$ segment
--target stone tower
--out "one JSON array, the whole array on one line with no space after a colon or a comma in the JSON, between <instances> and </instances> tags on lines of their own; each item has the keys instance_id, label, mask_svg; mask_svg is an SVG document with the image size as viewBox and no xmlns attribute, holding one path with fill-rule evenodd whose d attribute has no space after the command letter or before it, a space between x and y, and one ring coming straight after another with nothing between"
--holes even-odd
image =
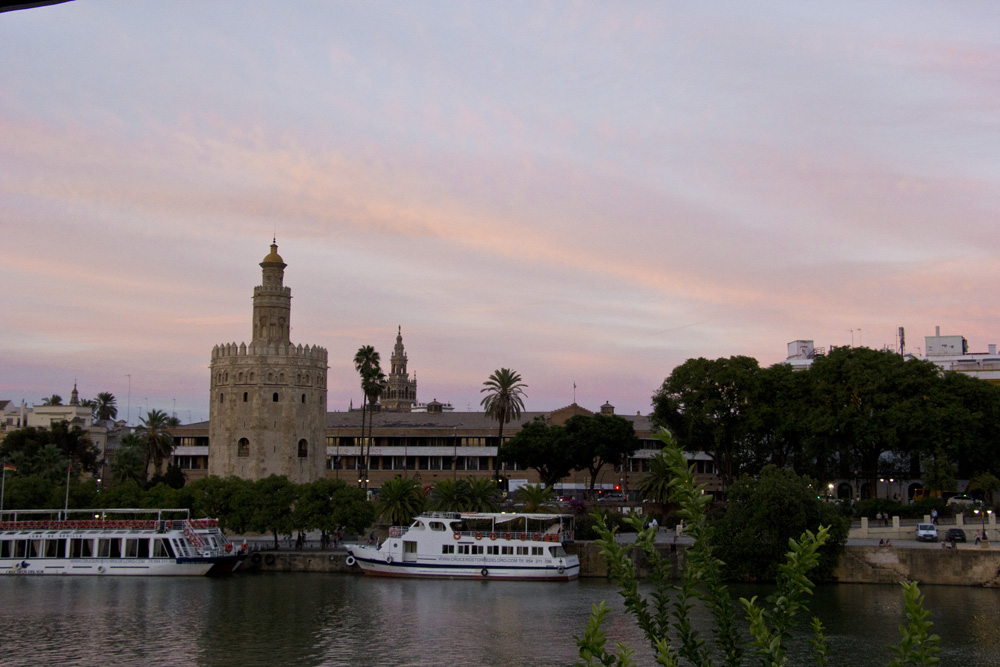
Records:
<instances>
[{"instance_id":1,"label":"stone tower","mask_svg":"<svg viewBox=\"0 0 1000 667\"><path fill-rule=\"evenodd\" d=\"M411 381L407 371L407 357L404 350L401 333L401 327L399 327L395 345L391 360L391 368L387 378L387 388L381 399L381 410L391 412L410 412L416 400L416 388L417 384L415 376Z\"/></svg>"},{"instance_id":2,"label":"stone tower","mask_svg":"<svg viewBox=\"0 0 1000 667\"><path fill-rule=\"evenodd\" d=\"M222 477L231 475L256 481L274 474L287 476L294 483L309 482L325 475L326 448L325 433L327 390L327 350L317 346L293 345L289 339L291 289L282 285L285 265L273 242L269 253L260 264L263 284L254 287L251 343L226 343L213 347L210 366L211 380L209 431L209 474Z\"/></svg>"}]
</instances>

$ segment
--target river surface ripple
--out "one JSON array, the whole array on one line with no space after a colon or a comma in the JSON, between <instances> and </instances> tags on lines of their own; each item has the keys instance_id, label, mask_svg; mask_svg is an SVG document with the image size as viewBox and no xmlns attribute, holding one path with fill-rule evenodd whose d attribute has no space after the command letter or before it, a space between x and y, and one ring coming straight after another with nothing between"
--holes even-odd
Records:
<instances>
[{"instance_id":1,"label":"river surface ripple","mask_svg":"<svg viewBox=\"0 0 1000 667\"><path fill-rule=\"evenodd\" d=\"M303 574L264 574L227 578L3 577L0 582L0 665L152 665L175 666L255 665L310 666L345 665L571 665L579 659L573 635L582 635L592 605L605 599L614 610L604 625L610 642L627 641L636 649L637 664L652 664L650 651L631 618L624 615L616 589L605 581L587 580L565 583L377 579L345 575ZM899 642L898 626L905 622L901 589L897 586L835 585L819 587L811 608L827 627L834 665L887 665L892 655L886 645ZM928 586L923 589L936 631L943 639L942 665L1000 665L1000 590ZM767 589L737 586L734 595L766 595ZM805 649L792 652L790 664L811 664ZM706 633L709 627L703 610L697 610L697 620Z\"/></svg>"}]
</instances>

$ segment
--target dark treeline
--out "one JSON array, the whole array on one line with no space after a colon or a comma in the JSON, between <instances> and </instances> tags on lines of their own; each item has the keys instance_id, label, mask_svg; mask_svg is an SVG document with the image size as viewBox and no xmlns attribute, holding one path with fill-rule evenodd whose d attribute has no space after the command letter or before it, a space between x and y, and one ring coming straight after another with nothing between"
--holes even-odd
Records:
<instances>
[{"instance_id":1,"label":"dark treeline","mask_svg":"<svg viewBox=\"0 0 1000 667\"><path fill-rule=\"evenodd\" d=\"M878 478L922 479L927 489L953 490L955 479L971 479L1000 472L1000 449L996 445L996 427L1000 422L1000 388L961 373L942 373L934 364L885 351L843 347L817 357L808 370L795 372L787 363L762 368L754 358L739 356L713 360L694 358L675 368L653 397L655 423L671 430L684 450L703 450L713 456L726 487L742 474L757 475L766 464L787 467L824 483L837 479L859 480L874 491Z\"/></svg>"}]
</instances>

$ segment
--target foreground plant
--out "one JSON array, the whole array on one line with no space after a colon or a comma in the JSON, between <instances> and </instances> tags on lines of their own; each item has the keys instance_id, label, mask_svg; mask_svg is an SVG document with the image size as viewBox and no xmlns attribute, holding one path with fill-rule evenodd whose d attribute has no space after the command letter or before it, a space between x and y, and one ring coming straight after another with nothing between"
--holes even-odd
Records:
<instances>
[{"instance_id":1,"label":"foreground plant","mask_svg":"<svg viewBox=\"0 0 1000 667\"><path fill-rule=\"evenodd\" d=\"M695 484L693 467L689 468L681 450L668 437L658 436L666 444L662 454L673 476L669 484L670 500L681 507L678 513L695 543L688 548L678 583L671 581L671 565L655 548L655 526L643 527L641 518L633 515L624 520L638 532L636 544L648 561L654 589L648 599L640 593L635 568L626 547L616 541L616 529L607 527L602 516L596 515L600 552L620 590L626 607L650 643L657 664L670 667L686 664L710 667L716 655L729 667L744 664L744 646L737 627L735 608L723 579L723 562L713 554L712 531L705 512L710 498L703 493L704 487ZM740 599L749 626L750 642L762 664L775 667L787 664L787 647L790 631L808 610L807 602L815 587L808 574L818 564L820 547L829 539L829 527L823 525L815 532L806 530L798 540L791 539L784 563L779 568L776 592L768 597L766 606L757 605L757 597ZM902 645L890 648L900 657L890 665L938 665L939 637L930 634L929 611L924 610L916 583L903 585L909 625L901 627ZM632 651L626 644L617 644L612 652L606 649L607 637L600 627L610 611L604 602L593 606L584 636L576 638L582 666L627 667L633 665ZM691 610L699 600L712 612L714 643L711 647L692 625ZM809 642L811 655L820 666L828 665L829 646L819 618L811 618L813 637ZM676 637L676 647L668 637Z\"/></svg>"}]
</instances>

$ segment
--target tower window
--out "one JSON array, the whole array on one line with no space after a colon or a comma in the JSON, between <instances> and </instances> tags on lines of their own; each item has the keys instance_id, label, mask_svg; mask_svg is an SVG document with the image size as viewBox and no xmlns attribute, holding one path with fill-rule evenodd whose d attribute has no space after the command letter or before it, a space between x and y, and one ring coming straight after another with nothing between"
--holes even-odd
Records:
<instances>
[{"instance_id":1,"label":"tower window","mask_svg":"<svg viewBox=\"0 0 1000 667\"><path fill-rule=\"evenodd\" d=\"M238 449L237 453L239 457L249 457L250 453L250 444L248 438L241 438L238 442Z\"/></svg>"},{"instance_id":2,"label":"tower window","mask_svg":"<svg viewBox=\"0 0 1000 667\"><path fill-rule=\"evenodd\" d=\"M279 396L277 392L274 392L272 396L272 402L278 402L279 398Z\"/></svg>"},{"instance_id":3,"label":"tower window","mask_svg":"<svg viewBox=\"0 0 1000 667\"><path fill-rule=\"evenodd\" d=\"M244 403L248 402L248 392L244 392L243 395L243 401Z\"/></svg>"},{"instance_id":4,"label":"tower window","mask_svg":"<svg viewBox=\"0 0 1000 667\"><path fill-rule=\"evenodd\" d=\"M224 402L224 395L225 394L221 393L219 395L219 400L220 404Z\"/></svg>"},{"instance_id":5,"label":"tower window","mask_svg":"<svg viewBox=\"0 0 1000 667\"><path fill-rule=\"evenodd\" d=\"M304 458L308 457L308 444L306 439L300 439L298 443L298 458Z\"/></svg>"},{"instance_id":6,"label":"tower window","mask_svg":"<svg viewBox=\"0 0 1000 667\"><path fill-rule=\"evenodd\" d=\"M306 403L306 394L302 394L301 397L301 403L304 404Z\"/></svg>"}]
</instances>

